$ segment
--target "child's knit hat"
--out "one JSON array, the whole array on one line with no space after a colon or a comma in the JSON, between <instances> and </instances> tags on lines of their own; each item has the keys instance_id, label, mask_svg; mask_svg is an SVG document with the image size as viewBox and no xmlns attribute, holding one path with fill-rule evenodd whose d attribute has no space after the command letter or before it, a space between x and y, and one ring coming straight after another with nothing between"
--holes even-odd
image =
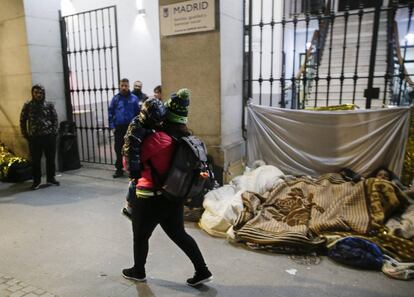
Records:
<instances>
[{"instance_id":1,"label":"child's knit hat","mask_svg":"<svg viewBox=\"0 0 414 297\"><path fill-rule=\"evenodd\" d=\"M190 99L189 101L190 93L189 89L183 88L172 94L165 104L167 108L167 120L171 122L183 124L187 124L188 118L188 114Z\"/></svg>"}]
</instances>

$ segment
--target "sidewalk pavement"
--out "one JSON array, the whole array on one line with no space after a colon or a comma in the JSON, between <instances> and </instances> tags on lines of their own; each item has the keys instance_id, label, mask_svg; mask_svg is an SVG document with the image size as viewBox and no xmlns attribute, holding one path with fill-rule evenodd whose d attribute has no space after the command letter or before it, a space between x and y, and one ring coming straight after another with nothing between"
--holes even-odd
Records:
<instances>
[{"instance_id":1,"label":"sidewalk pavement","mask_svg":"<svg viewBox=\"0 0 414 297\"><path fill-rule=\"evenodd\" d=\"M132 266L132 234L130 222L120 214L127 188L127 178L112 180L112 171L100 169L84 168L61 174L57 178L61 183L60 187L44 187L36 191L29 191L30 182L19 184L0 183L0 296L25 297L86 297L175 296L179 297L194 296L258 297L307 296L329 297L364 296L380 297L393 296L413 296L414 282L393 280L379 272L358 270L339 265L324 257L319 264L302 264L288 256L250 250L241 245L233 245L222 239L209 236L193 223L186 223L187 230L198 243L214 276L214 281L197 289L186 286L184 281L194 273L189 260L167 237L158 226L150 241L150 250L147 263L147 283L137 283L124 279L121 275L121 269Z\"/></svg>"}]
</instances>

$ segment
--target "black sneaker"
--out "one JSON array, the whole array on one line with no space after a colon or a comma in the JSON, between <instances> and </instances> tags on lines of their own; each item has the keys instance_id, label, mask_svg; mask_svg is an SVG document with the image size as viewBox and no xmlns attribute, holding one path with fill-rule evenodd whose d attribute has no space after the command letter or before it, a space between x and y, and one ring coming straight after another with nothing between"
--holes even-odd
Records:
<instances>
[{"instance_id":1,"label":"black sneaker","mask_svg":"<svg viewBox=\"0 0 414 297\"><path fill-rule=\"evenodd\" d=\"M131 267L133 268L124 269L122 270L122 274L124 278L133 280L137 281L142 282L146 281L146 276L145 272L141 273L136 272L135 268Z\"/></svg>"},{"instance_id":2,"label":"black sneaker","mask_svg":"<svg viewBox=\"0 0 414 297\"><path fill-rule=\"evenodd\" d=\"M59 186L60 184L57 180L53 178L54 179L47 180L47 184L49 185L52 185Z\"/></svg>"},{"instance_id":3,"label":"black sneaker","mask_svg":"<svg viewBox=\"0 0 414 297\"><path fill-rule=\"evenodd\" d=\"M123 209L122 207L122 214L130 220L132 220L132 215L130 211L128 211L128 209L124 207Z\"/></svg>"},{"instance_id":4,"label":"black sneaker","mask_svg":"<svg viewBox=\"0 0 414 297\"><path fill-rule=\"evenodd\" d=\"M118 170L113 174L113 178L118 178L123 176L124 175L123 171L118 171Z\"/></svg>"},{"instance_id":5,"label":"black sneaker","mask_svg":"<svg viewBox=\"0 0 414 297\"><path fill-rule=\"evenodd\" d=\"M33 182L33 183L30 188L32 190L36 190L40 188L40 182Z\"/></svg>"},{"instance_id":6,"label":"black sneaker","mask_svg":"<svg viewBox=\"0 0 414 297\"><path fill-rule=\"evenodd\" d=\"M187 285L195 287L207 282L211 281L213 278L212 273L207 269L206 269L202 271L196 271L193 277L186 280L187 284Z\"/></svg>"}]
</instances>

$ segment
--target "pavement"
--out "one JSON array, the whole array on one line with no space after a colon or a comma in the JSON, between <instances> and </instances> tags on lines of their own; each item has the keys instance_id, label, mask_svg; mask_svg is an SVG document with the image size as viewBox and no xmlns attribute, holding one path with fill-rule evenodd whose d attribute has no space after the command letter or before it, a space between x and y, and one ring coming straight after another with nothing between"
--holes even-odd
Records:
<instances>
[{"instance_id":1,"label":"pavement","mask_svg":"<svg viewBox=\"0 0 414 297\"><path fill-rule=\"evenodd\" d=\"M413 296L414 281L402 281L390 279L380 272L359 270L340 265L325 257L301 258L285 255L253 251L242 245L231 244L223 239L211 237L192 223L186 223L187 232L194 237L201 249L208 265L214 276L214 281L195 289L186 285L184 281L194 273L189 260L167 237L158 226L150 240L150 251L147 263L147 282L138 283L122 278L121 269L132 266L132 232L130 222L120 214L127 188L128 179L112 179L112 170L83 167L79 170L69 171L58 175L61 186L45 186L35 191L29 191L30 182L17 184L0 183L0 296L15 297L86 297L175 296L179 297L194 296L258 297L307 296L327 296L331 297L360 296L384 297L389 296Z\"/></svg>"}]
</instances>

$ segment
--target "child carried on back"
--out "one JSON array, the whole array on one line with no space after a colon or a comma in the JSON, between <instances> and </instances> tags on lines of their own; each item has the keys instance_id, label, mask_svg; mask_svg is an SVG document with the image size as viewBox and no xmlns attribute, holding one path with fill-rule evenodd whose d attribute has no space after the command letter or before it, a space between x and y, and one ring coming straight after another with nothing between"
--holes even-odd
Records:
<instances>
[{"instance_id":1,"label":"child carried on back","mask_svg":"<svg viewBox=\"0 0 414 297\"><path fill-rule=\"evenodd\" d=\"M124 168L129 174L130 182L126 198L126 202L122 212L126 217L131 218L132 202L135 197L135 195L137 180L141 177L140 173L142 169L141 154L141 145L145 137L160 129L163 121L166 116L166 109L161 101L155 98L151 98L146 100L142 105L140 113L131 121L124 139L124 144L122 152L123 154Z\"/></svg>"}]
</instances>

